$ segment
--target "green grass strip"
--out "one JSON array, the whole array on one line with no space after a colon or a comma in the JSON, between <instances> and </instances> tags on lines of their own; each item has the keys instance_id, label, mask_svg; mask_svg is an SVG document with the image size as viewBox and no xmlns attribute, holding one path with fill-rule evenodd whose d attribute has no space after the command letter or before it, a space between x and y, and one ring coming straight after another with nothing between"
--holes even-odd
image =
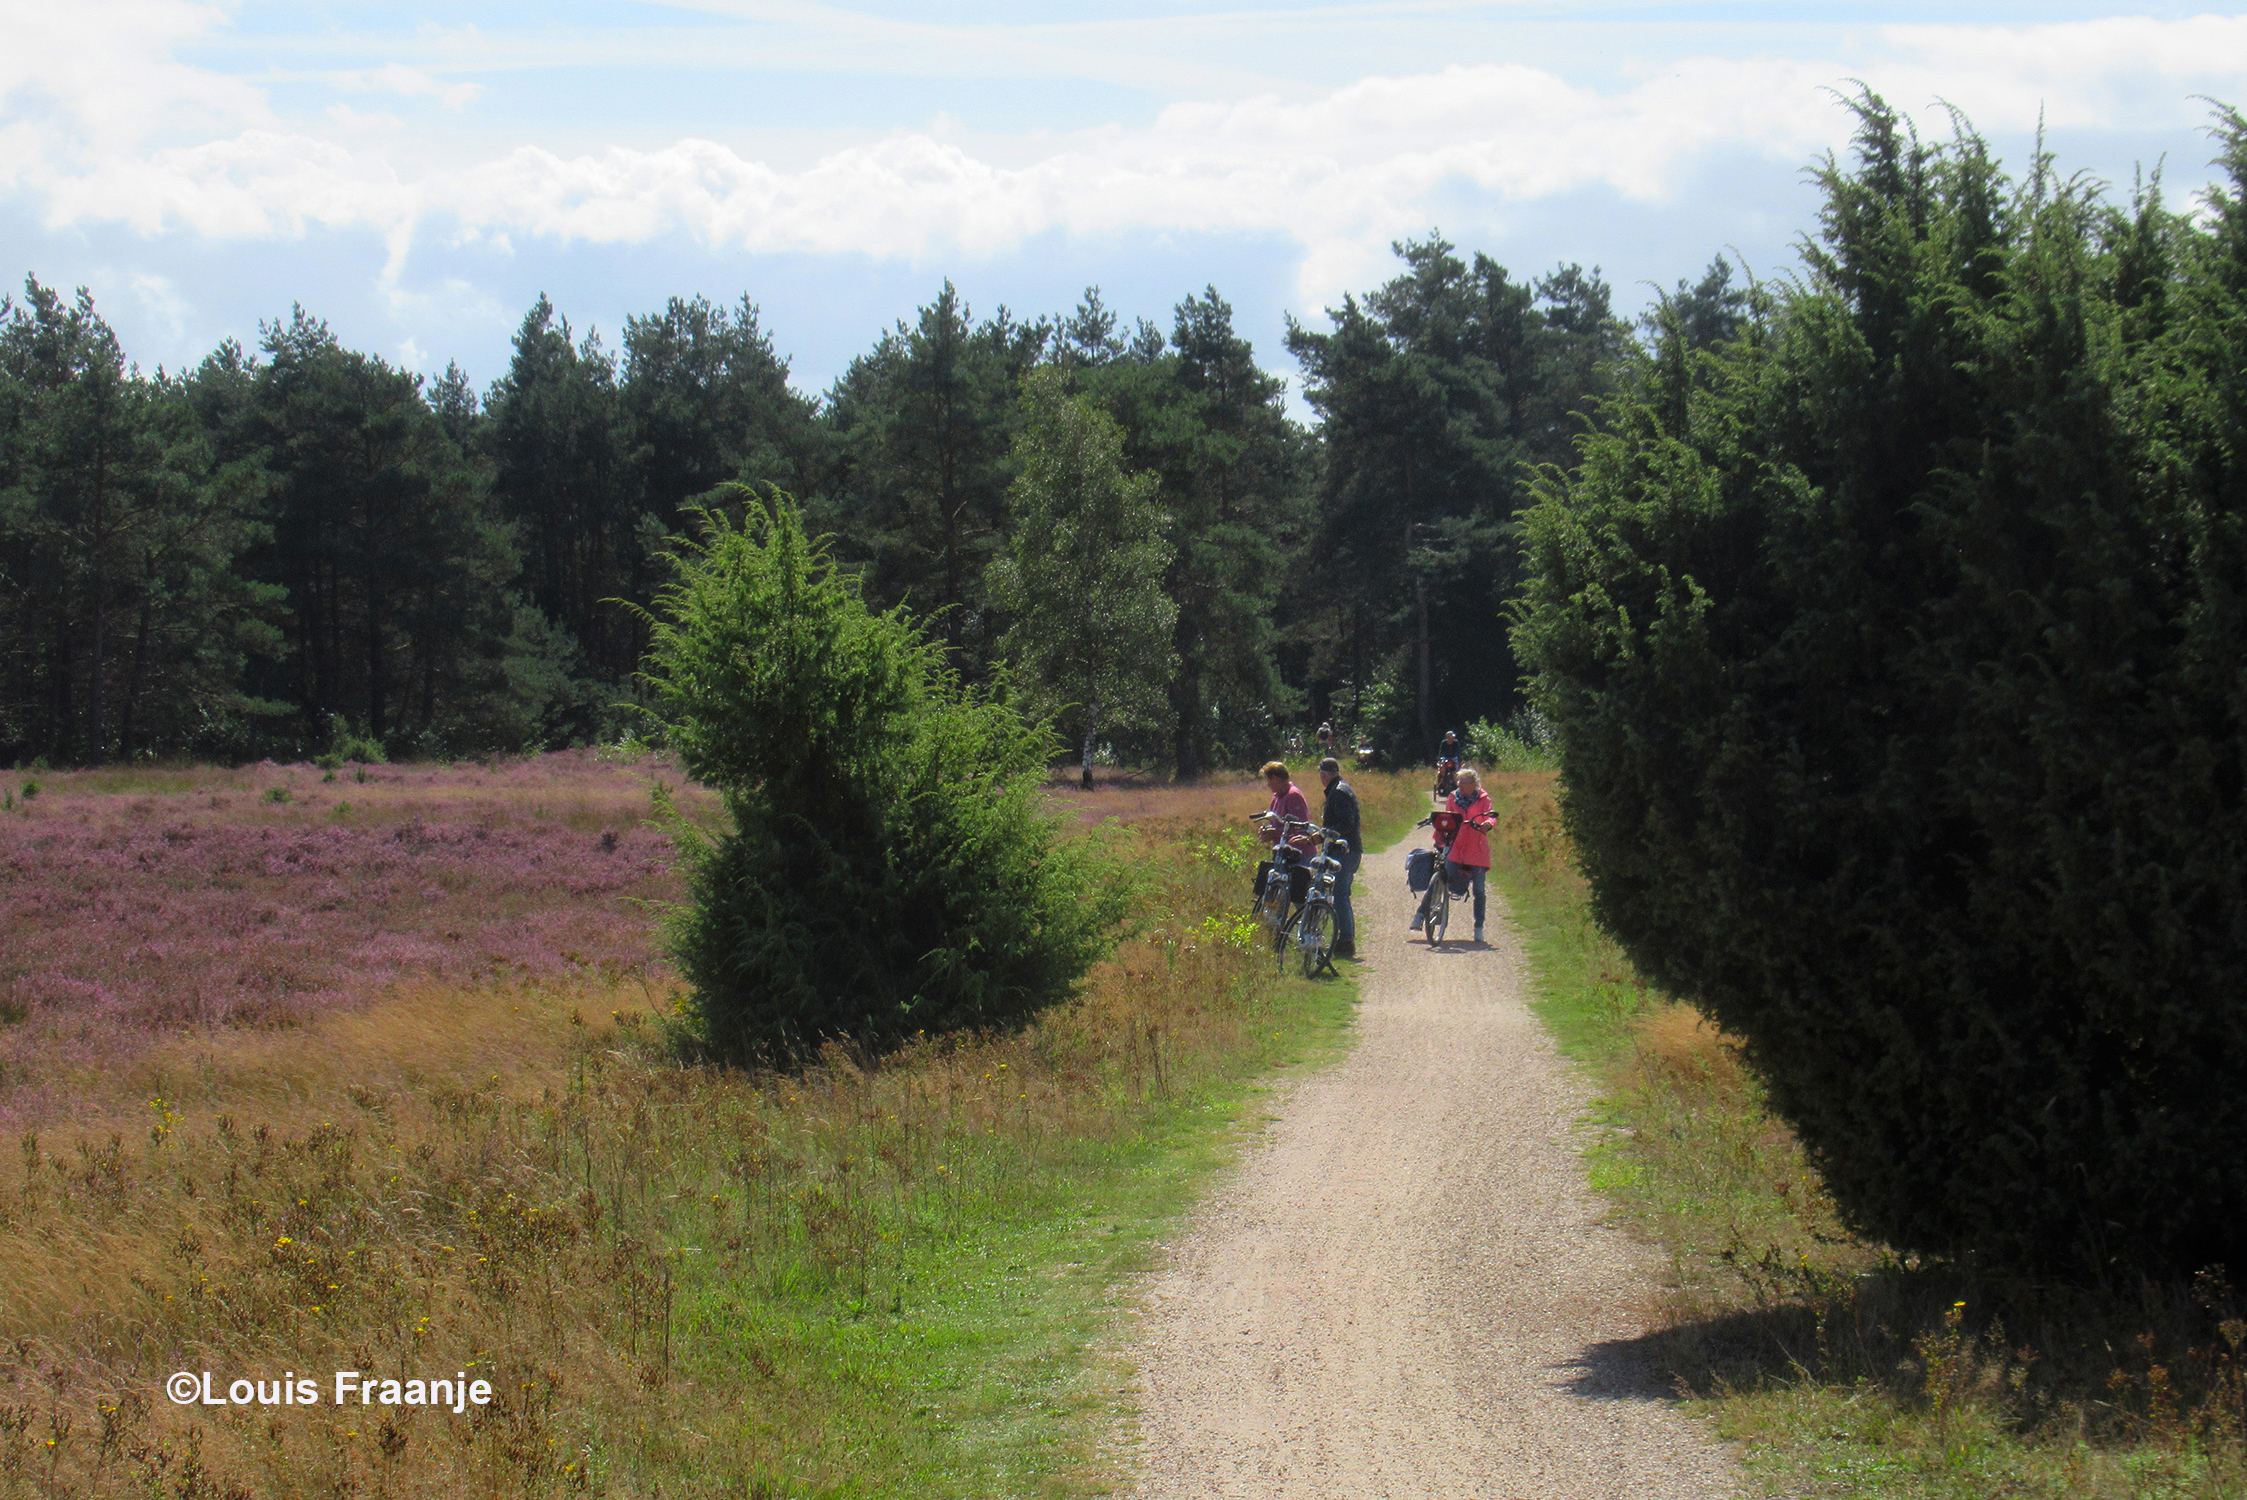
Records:
<instances>
[{"instance_id":1,"label":"green grass strip","mask_svg":"<svg viewBox=\"0 0 2247 1500\"><path fill-rule=\"evenodd\" d=\"M1035 1157L1005 1153L979 1165L991 1178L955 1220L894 1220L880 1230L891 1258L872 1293L838 1297L823 1288L745 1287L710 1277L690 1287L681 1307L689 1364L756 1364L758 1398L731 1415L746 1451L788 1449L786 1458L746 1478L747 1493L811 1497L956 1497L1112 1494L1127 1464L1112 1438L1129 1411L1129 1365L1118 1311L1164 1241L1179 1231L1201 1192L1250 1139L1274 1072L1327 1061L1345 1047L1357 993L1352 981L1279 985L1257 1047L1145 1115L1141 1129L1122 1139L1050 1145ZM807 1427L821 1434L815 1449L801 1446ZM735 1378L710 1368L713 1385Z\"/></svg>"}]
</instances>

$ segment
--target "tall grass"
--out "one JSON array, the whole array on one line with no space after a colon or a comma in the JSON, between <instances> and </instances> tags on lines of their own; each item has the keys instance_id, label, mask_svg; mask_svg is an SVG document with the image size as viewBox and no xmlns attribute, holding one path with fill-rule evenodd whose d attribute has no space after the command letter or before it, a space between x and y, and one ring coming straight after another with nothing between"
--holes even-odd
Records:
<instances>
[{"instance_id":1,"label":"tall grass","mask_svg":"<svg viewBox=\"0 0 2247 1500\"><path fill-rule=\"evenodd\" d=\"M1986 1275L1970 1264L1905 1257L1850 1234L1793 1134L1772 1115L1736 1044L1691 1009L1647 988L1596 923L1559 820L1553 776L1533 773L1491 778L1501 820L1496 875L1524 932L1540 986L1539 1008L1566 1051L1592 1069L1601 1086L1601 1138L1588 1160L1592 1181L1669 1254L1670 1272L1647 1351L1729 1436L1747 1443L1752 1465L1777 1493L1912 1497L2210 1497L2247 1495L2247 1307L2218 1267L2189 1284L2065 1288Z\"/></svg>"},{"instance_id":2,"label":"tall grass","mask_svg":"<svg viewBox=\"0 0 2247 1500\"><path fill-rule=\"evenodd\" d=\"M278 1028L198 1019L144 1031L105 1073L78 1075L71 1121L45 1116L20 1135L17 1166L0 1183L0 1495L967 1495L1092 1493L1115 1484L1128 1368L1118 1298L1268 1075L1311 1059L1344 1035L1350 987L1280 981L1244 910L1252 850L1238 817L1263 800L1246 786L1129 808L1099 836L1142 876L1142 926L1074 1000L1018 1035L925 1040L877 1063L837 1048L794 1077L682 1066L666 1038L678 999L660 969L534 963L411 975ZM331 1401L333 1371L491 1381L493 1401L458 1412ZM161 1384L176 1369L271 1382L288 1372L320 1381L321 1405L274 1408L174 1406ZM534 769L469 773L496 834L551 817L553 789ZM1369 822L1394 829L1421 794L1403 782L1369 791ZM66 828L79 798L118 794L74 788L56 802ZM261 821L270 803L243 797L234 812Z\"/></svg>"}]
</instances>

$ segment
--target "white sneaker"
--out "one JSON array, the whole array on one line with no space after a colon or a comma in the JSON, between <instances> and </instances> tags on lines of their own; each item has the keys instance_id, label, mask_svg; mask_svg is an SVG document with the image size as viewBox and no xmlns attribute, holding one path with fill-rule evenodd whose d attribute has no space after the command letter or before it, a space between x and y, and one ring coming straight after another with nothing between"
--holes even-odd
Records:
<instances>
[{"instance_id":1,"label":"white sneaker","mask_svg":"<svg viewBox=\"0 0 2247 1500\"><path fill-rule=\"evenodd\" d=\"M1480 942L1484 940L1484 930L1482 924L1477 924L1474 929L1473 941Z\"/></svg>"},{"instance_id":2,"label":"white sneaker","mask_svg":"<svg viewBox=\"0 0 2247 1500\"><path fill-rule=\"evenodd\" d=\"M1424 914L1416 913L1411 922L1408 930L1415 932L1422 930L1424 918Z\"/></svg>"}]
</instances>

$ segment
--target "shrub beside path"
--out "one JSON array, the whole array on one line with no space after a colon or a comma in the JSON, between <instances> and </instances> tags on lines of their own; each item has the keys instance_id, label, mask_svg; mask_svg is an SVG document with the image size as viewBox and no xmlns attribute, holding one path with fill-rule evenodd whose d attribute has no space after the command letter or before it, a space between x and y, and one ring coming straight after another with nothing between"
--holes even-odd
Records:
<instances>
[{"instance_id":1,"label":"shrub beside path","mask_svg":"<svg viewBox=\"0 0 2247 1500\"><path fill-rule=\"evenodd\" d=\"M1492 892L1488 944L1467 942L1472 916L1454 907L1453 940L1437 951L1405 936L1412 908L1391 853L1369 858L1357 904L1364 976L1354 1049L1282 1096L1269 1135L1199 1212L1150 1285L1140 1363L1142 1496L1149 1500L1492 1497L1666 1500L1738 1495L1744 1487L1730 1458L1627 1351L1657 1293L1650 1252L1604 1219L1585 1181L1575 1130L1589 1097L1527 1006L1531 969Z\"/></svg>"}]
</instances>

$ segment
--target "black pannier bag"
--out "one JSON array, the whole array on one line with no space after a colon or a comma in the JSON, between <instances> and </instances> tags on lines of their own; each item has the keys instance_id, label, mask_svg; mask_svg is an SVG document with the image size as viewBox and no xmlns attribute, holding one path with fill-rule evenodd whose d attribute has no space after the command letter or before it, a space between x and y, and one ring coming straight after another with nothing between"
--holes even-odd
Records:
<instances>
[{"instance_id":1,"label":"black pannier bag","mask_svg":"<svg viewBox=\"0 0 2247 1500\"><path fill-rule=\"evenodd\" d=\"M1447 867L1447 881L1450 893L1454 897L1461 897L1467 895L1471 887L1472 867L1454 864Z\"/></svg>"},{"instance_id":2,"label":"black pannier bag","mask_svg":"<svg viewBox=\"0 0 2247 1500\"><path fill-rule=\"evenodd\" d=\"M1300 904L1308 898L1311 881L1311 873L1307 866L1299 863L1291 868L1291 901ZM1274 861L1266 860L1258 865L1253 884L1253 895L1258 901L1262 898L1274 865Z\"/></svg>"},{"instance_id":3,"label":"black pannier bag","mask_svg":"<svg viewBox=\"0 0 2247 1500\"><path fill-rule=\"evenodd\" d=\"M1409 889L1414 894L1424 893L1432 883L1436 852L1432 849L1423 847L1409 851L1405 861Z\"/></svg>"}]
</instances>

